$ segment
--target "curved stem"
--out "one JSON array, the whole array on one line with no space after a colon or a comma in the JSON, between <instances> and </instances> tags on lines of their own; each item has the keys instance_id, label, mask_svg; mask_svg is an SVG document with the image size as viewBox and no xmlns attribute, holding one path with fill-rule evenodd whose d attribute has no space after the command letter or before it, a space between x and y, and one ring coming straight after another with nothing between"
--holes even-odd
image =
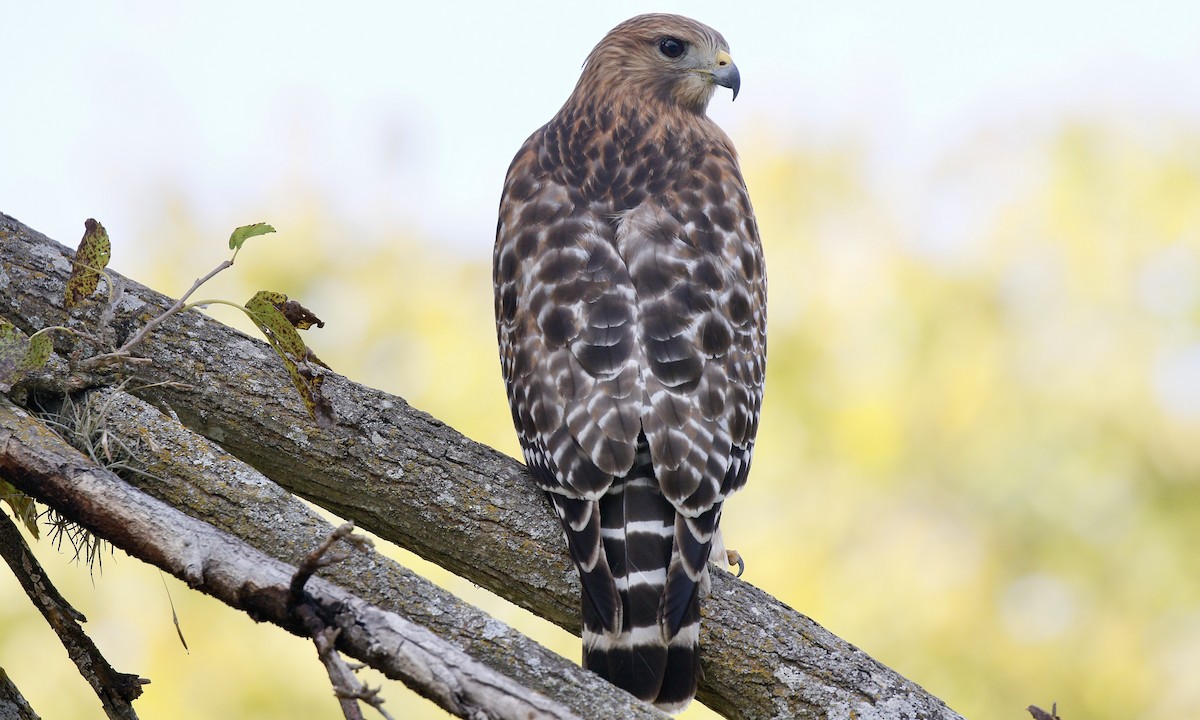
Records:
<instances>
[{"instance_id":1,"label":"curved stem","mask_svg":"<svg viewBox=\"0 0 1200 720\"><path fill-rule=\"evenodd\" d=\"M209 305L226 305L240 310L253 320L254 318L250 312L244 305L234 302L221 299L206 299L189 303L182 308L181 311L205 307Z\"/></svg>"},{"instance_id":2,"label":"curved stem","mask_svg":"<svg viewBox=\"0 0 1200 720\"><path fill-rule=\"evenodd\" d=\"M227 260L220 264L206 275L196 280L188 291L181 296L167 311L149 321L128 341L115 352L118 354L125 354L144 339L150 332L167 319L184 309L187 299L203 284L220 272L233 265L232 260Z\"/></svg>"},{"instance_id":3,"label":"curved stem","mask_svg":"<svg viewBox=\"0 0 1200 720\"><path fill-rule=\"evenodd\" d=\"M49 327L44 327L30 335L30 339L31 339L49 331L61 331L73 335L80 337L81 333L71 328L63 326L47 326Z\"/></svg>"}]
</instances>

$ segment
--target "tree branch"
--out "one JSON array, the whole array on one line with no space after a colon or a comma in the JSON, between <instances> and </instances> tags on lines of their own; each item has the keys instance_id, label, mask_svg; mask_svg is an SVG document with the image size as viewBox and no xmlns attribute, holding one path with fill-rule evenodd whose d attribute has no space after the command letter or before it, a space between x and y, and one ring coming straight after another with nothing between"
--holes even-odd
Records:
<instances>
[{"instance_id":1,"label":"tree branch","mask_svg":"<svg viewBox=\"0 0 1200 720\"><path fill-rule=\"evenodd\" d=\"M67 651L68 655L100 699L106 715L113 720L137 720L137 715L130 703L142 694L142 686L150 682L133 674L117 672L103 656L95 644L79 625L87 619L68 603L53 585L14 524L7 515L0 513L0 554L9 565L22 587L57 635Z\"/></svg>"},{"instance_id":2,"label":"tree branch","mask_svg":"<svg viewBox=\"0 0 1200 720\"><path fill-rule=\"evenodd\" d=\"M299 617L315 645L320 659L325 667L346 720L364 720L359 704L360 700L373 706L388 720L395 720L382 706L384 701L377 694L359 682L353 671L336 650L336 641L341 629L326 625L315 608L309 605L303 587L319 569L342 561L350 557L343 551L330 551L342 539L363 552L369 552L371 545L369 538L353 534L353 523L343 523L303 559L292 578L289 589L289 604Z\"/></svg>"},{"instance_id":3,"label":"tree branch","mask_svg":"<svg viewBox=\"0 0 1200 720\"><path fill-rule=\"evenodd\" d=\"M171 408L186 426L208 437L288 489L578 634L579 583L565 552L557 522L519 463L467 438L400 399L330 374L323 388L337 415L337 428L322 432L310 421L269 348L198 313L185 311L166 321L140 349L154 362L136 369L147 386L133 392L148 401ZM721 572L714 572L712 595L706 605L702 636L704 677L699 698L716 711L735 718L825 718L832 712L863 718L958 718L940 700L758 589ZM7 283L0 283L0 311L26 332L41 325L67 322L61 300L71 252L8 217L0 217ZM114 318L119 337L170 306L171 300L129 281L122 310ZM97 315L87 306L73 322L87 324ZM42 383L62 383L62 376L46 375Z\"/></svg>"},{"instance_id":4,"label":"tree branch","mask_svg":"<svg viewBox=\"0 0 1200 720\"><path fill-rule=\"evenodd\" d=\"M40 716L35 712L4 670L0 667L0 720L40 720Z\"/></svg>"},{"instance_id":5,"label":"tree branch","mask_svg":"<svg viewBox=\"0 0 1200 720\"><path fill-rule=\"evenodd\" d=\"M76 401L104 416L88 422L101 426L113 445L128 449L138 469L126 481L150 495L233 536L287 565L302 565L309 551L327 538L333 528L303 502L205 438L195 435L170 416L122 391L107 389L93 392ZM322 571L322 576L385 610L393 611L433 631L491 668L540 693L555 698L583 717L663 718L662 714L623 692L386 557L356 553Z\"/></svg>"},{"instance_id":6,"label":"tree branch","mask_svg":"<svg viewBox=\"0 0 1200 720\"><path fill-rule=\"evenodd\" d=\"M268 557L236 539L133 488L107 470L99 468L38 421L5 398L0 398L0 470L17 488L60 510L63 514L140 559L166 571L227 604L300 635L306 634L302 621L290 610L290 587L295 568ZM579 716L552 700L532 692L479 663L458 648L396 614L382 610L329 582L316 577L305 585L309 604L327 626L339 628L338 649L405 683L453 714L466 718L552 718L574 720Z\"/></svg>"}]
</instances>

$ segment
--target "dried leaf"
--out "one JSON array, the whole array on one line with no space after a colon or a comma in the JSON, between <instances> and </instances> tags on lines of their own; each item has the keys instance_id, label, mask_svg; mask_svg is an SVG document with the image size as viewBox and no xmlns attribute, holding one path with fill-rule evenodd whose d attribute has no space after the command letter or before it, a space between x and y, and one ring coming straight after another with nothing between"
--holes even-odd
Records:
<instances>
[{"instance_id":1,"label":"dried leaf","mask_svg":"<svg viewBox=\"0 0 1200 720\"><path fill-rule=\"evenodd\" d=\"M258 291L246 304L246 308L255 315L257 323L273 345L278 345L280 350L295 360L304 360L306 353L306 346L293 325L284 315L280 309L288 300L287 296L281 293L266 291Z\"/></svg>"},{"instance_id":2,"label":"dried leaf","mask_svg":"<svg viewBox=\"0 0 1200 720\"><path fill-rule=\"evenodd\" d=\"M319 328L324 328L324 323L317 316L298 302L294 300L287 300L280 309L291 324L298 330L306 330L315 325Z\"/></svg>"},{"instance_id":3,"label":"dried leaf","mask_svg":"<svg viewBox=\"0 0 1200 720\"><path fill-rule=\"evenodd\" d=\"M257 324L273 348L282 359L296 389L311 416L320 428L328 428L334 426L334 417L331 403L322 395L321 388L325 377L312 367L312 363L323 365L307 347L292 324L280 308L288 302L287 296L281 293L260 290L245 306L253 315Z\"/></svg>"},{"instance_id":4,"label":"dried leaf","mask_svg":"<svg viewBox=\"0 0 1200 720\"><path fill-rule=\"evenodd\" d=\"M253 237L276 232L272 226L266 223L261 222L236 228L231 234L229 241L229 248L233 250L239 249L246 240Z\"/></svg>"},{"instance_id":5,"label":"dried leaf","mask_svg":"<svg viewBox=\"0 0 1200 720\"><path fill-rule=\"evenodd\" d=\"M172 617L178 637L185 651L190 653L187 643L182 631L179 619L173 604L173 600L170 594L170 590L165 581L165 579L160 570L160 579L163 583L165 592L166 592L172 614Z\"/></svg>"},{"instance_id":6,"label":"dried leaf","mask_svg":"<svg viewBox=\"0 0 1200 720\"><path fill-rule=\"evenodd\" d=\"M71 274L66 284L64 302L67 309L75 307L94 292L98 285L101 272L107 265L111 256L111 246L107 232L101 224L92 218L85 220L85 231L73 262Z\"/></svg>"},{"instance_id":7,"label":"dried leaf","mask_svg":"<svg viewBox=\"0 0 1200 720\"><path fill-rule=\"evenodd\" d=\"M33 538L37 539L39 535L37 523L37 511L34 499L23 493L6 481L0 479L0 496L12 509L15 518L21 521Z\"/></svg>"},{"instance_id":8,"label":"dried leaf","mask_svg":"<svg viewBox=\"0 0 1200 720\"><path fill-rule=\"evenodd\" d=\"M335 424L335 418L331 402L323 395L322 388L325 381L325 376L316 372L306 363L289 366L289 373L310 415L321 429L332 428Z\"/></svg>"},{"instance_id":9,"label":"dried leaf","mask_svg":"<svg viewBox=\"0 0 1200 720\"><path fill-rule=\"evenodd\" d=\"M276 305L291 324L298 330L307 330L314 325L319 328L324 328L324 323L312 312L295 300L288 300L281 305ZM312 352L311 348L306 348L306 357L308 361L329 369L328 365L322 361Z\"/></svg>"}]
</instances>

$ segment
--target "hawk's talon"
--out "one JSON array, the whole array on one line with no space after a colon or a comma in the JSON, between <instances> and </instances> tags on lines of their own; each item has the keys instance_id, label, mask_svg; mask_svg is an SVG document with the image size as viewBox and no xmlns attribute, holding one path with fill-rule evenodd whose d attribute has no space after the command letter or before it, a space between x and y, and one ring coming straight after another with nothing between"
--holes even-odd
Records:
<instances>
[{"instance_id":1,"label":"hawk's talon","mask_svg":"<svg viewBox=\"0 0 1200 720\"><path fill-rule=\"evenodd\" d=\"M731 566L736 564L738 568L736 575L739 579L745 571L745 561L737 551L733 550L726 550L727 565Z\"/></svg>"}]
</instances>

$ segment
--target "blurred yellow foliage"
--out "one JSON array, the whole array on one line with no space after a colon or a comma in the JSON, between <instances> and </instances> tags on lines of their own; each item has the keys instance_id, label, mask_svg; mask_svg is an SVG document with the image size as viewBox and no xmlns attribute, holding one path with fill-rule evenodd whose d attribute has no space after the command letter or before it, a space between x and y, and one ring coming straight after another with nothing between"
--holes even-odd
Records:
<instances>
[{"instance_id":1,"label":"blurred yellow foliage","mask_svg":"<svg viewBox=\"0 0 1200 720\"><path fill-rule=\"evenodd\" d=\"M1200 132L1166 123L1151 130L1080 121L1048 131L1020 127L974 137L905 184L878 179L855 144L814 149L772 127L742 145L746 175L760 220L771 274L769 389L749 488L727 507L726 535L748 560L747 578L924 686L969 718L1022 718L1026 705L1057 706L1067 720L1200 718L1200 224ZM492 323L489 239L450 249L403 229L340 215L311 190L287 188L240 221L269 220L280 234L251 240L235 267L201 294L244 300L260 288L286 292L328 323L305 336L318 355L342 374L401 395L479 441L518 454L499 376ZM154 679L138 706L146 717L334 717L337 711L310 646L171 584L191 654L179 648L157 571L110 558L92 586L86 570L52 562L51 576L93 621L91 629L118 669ZM7 575L0 573L0 659L46 717L99 717L99 706ZM142 258L115 257L113 267L175 295L224 257L225 227L211 227L176 197L163 199L138 241ZM434 578L574 658L579 642L435 569ZM445 716L395 684L387 685L388 706L398 718Z\"/></svg>"}]
</instances>

